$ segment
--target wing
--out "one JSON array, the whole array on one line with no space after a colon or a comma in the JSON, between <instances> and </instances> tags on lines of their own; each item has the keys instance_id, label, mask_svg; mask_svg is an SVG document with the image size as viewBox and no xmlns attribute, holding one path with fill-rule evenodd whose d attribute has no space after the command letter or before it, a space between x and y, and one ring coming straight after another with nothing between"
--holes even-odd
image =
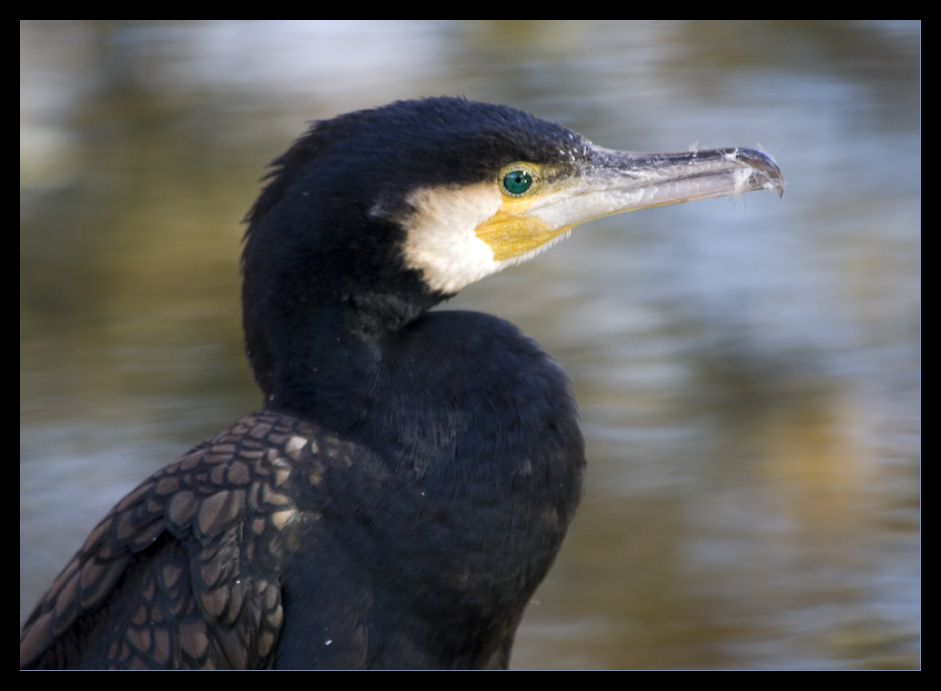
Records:
<instances>
[{"instance_id":1,"label":"wing","mask_svg":"<svg viewBox=\"0 0 941 691\"><path fill-rule=\"evenodd\" d=\"M99 524L47 592L22 629L20 651L20 667L49 668L271 668L283 620L280 578L286 553L284 546L286 526L295 526L305 518L295 505L292 474L303 463L307 477L316 463L314 432L310 425L287 416L264 412L245 417L148 479L127 496Z\"/></svg>"}]
</instances>

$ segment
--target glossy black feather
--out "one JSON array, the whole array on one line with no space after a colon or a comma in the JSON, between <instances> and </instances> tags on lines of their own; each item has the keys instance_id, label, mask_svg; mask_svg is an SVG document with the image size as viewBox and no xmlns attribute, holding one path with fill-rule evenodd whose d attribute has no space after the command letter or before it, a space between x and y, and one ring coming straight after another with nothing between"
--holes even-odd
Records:
<instances>
[{"instance_id":1,"label":"glossy black feather","mask_svg":"<svg viewBox=\"0 0 941 691\"><path fill-rule=\"evenodd\" d=\"M196 668L251 667L314 668L506 668L516 628L533 593L554 560L578 501L585 456L571 387L562 369L512 324L475 312L427 312L448 296L430 289L419 272L407 267L402 252L410 193L421 186L464 185L493 179L500 167L515 160L550 161L570 157L584 145L578 134L513 109L448 98L398 103L317 124L276 162L270 181L251 212L243 259L246 350L265 399L264 411L245 417L147 480L105 518L27 620L21 640L21 665L29 667Z\"/></svg>"}]
</instances>

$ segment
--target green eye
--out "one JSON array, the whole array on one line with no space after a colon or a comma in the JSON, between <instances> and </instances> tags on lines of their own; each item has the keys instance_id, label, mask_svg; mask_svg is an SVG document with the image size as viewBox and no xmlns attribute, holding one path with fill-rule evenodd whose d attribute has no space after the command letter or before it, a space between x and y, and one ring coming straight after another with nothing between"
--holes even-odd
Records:
<instances>
[{"instance_id":1,"label":"green eye","mask_svg":"<svg viewBox=\"0 0 941 691\"><path fill-rule=\"evenodd\" d=\"M514 195L520 195L529 190L533 183L533 179L530 173L523 170L515 170L506 174L503 179L503 186L507 193Z\"/></svg>"}]
</instances>

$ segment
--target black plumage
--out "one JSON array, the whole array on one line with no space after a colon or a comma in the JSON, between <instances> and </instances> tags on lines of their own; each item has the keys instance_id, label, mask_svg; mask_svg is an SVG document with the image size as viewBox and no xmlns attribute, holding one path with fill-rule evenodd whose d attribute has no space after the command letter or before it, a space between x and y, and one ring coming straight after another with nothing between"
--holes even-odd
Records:
<instances>
[{"instance_id":1,"label":"black plumage","mask_svg":"<svg viewBox=\"0 0 941 691\"><path fill-rule=\"evenodd\" d=\"M243 309L246 350L265 401L263 410L245 417L144 481L102 521L37 606L21 633L22 667L203 668L497 668L507 667L513 638L528 601L555 558L578 501L585 461L574 398L565 372L530 339L508 322L476 312L428 311L468 283L532 255L580 221L609 213L767 188L781 190L780 170L763 153L734 149L674 155L629 154L600 149L570 130L507 107L443 98L399 103L318 123L276 162L270 181L249 215L243 262Z\"/></svg>"}]
</instances>

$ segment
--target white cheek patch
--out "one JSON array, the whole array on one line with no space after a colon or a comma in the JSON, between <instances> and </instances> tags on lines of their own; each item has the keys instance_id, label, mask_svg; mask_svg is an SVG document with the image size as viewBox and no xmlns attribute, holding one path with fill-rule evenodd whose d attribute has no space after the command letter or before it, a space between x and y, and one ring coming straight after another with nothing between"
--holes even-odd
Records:
<instances>
[{"instance_id":1,"label":"white cheek patch","mask_svg":"<svg viewBox=\"0 0 941 691\"><path fill-rule=\"evenodd\" d=\"M499 211L503 198L495 184L487 182L461 188L449 187L426 188L417 190L409 196L409 205L416 211L405 220L406 237L403 252L407 266L421 271L428 286L434 290L451 294L474 282L494 273L505 266L506 262L495 262L491 248L476 236L475 229Z\"/></svg>"}]
</instances>

